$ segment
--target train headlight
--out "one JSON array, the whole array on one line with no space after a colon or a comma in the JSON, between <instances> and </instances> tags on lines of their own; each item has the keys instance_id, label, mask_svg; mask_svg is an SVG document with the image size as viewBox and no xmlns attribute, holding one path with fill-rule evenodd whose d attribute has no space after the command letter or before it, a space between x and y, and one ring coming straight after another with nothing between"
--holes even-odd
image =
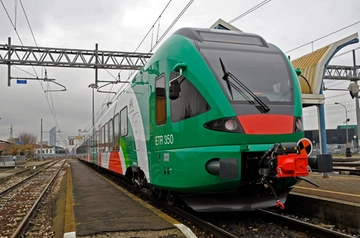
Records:
<instances>
[{"instance_id":1,"label":"train headlight","mask_svg":"<svg viewBox=\"0 0 360 238\"><path fill-rule=\"evenodd\" d=\"M244 132L237 118L235 117L232 117L228 118L223 118L211 121L204 124L204 128L217 131L227 132L240 133L244 133Z\"/></svg>"},{"instance_id":2,"label":"train headlight","mask_svg":"<svg viewBox=\"0 0 360 238\"><path fill-rule=\"evenodd\" d=\"M303 130L303 123L302 118L296 117L295 118L295 127L294 131L297 132L302 132Z\"/></svg>"},{"instance_id":3,"label":"train headlight","mask_svg":"<svg viewBox=\"0 0 360 238\"><path fill-rule=\"evenodd\" d=\"M235 131L237 129L238 125L234 119L231 118L225 121L225 128L229 131Z\"/></svg>"}]
</instances>

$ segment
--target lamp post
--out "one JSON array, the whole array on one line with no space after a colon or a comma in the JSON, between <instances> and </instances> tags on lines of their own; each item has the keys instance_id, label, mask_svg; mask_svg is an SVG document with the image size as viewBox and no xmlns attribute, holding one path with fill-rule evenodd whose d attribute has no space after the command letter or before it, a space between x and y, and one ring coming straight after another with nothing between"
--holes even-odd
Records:
<instances>
[{"instance_id":1,"label":"lamp post","mask_svg":"<svg viewBox=\"0 0 360 238\"><path fill-rule=\"evenodd\" d=\"M337 102L334 103L342 106L343 106L345 110L345 114L346 118L345 122L346 126L346 155L347 157L351 157L351 153L350 148L348 142L348 122L347 109L345 105L341 103Z\"/></svg>"}]
</instances>

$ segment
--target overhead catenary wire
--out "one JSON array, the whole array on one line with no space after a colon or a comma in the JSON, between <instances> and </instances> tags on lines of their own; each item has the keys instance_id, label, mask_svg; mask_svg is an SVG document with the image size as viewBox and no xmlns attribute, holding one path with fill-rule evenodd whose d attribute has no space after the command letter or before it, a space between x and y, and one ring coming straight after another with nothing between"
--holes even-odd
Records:
<instances>
[{"instance_id":1,"label":"overhead catenary wire","mask_svg":"<svg viewBox=\"0 0 360 238\"><path fill-rule=\"evenodd\" d=\"M193 2L195 0L190 0L187 4L178 15L175 19L170 25L158 39L156 40L155 45L151 47L150 52L155 49L157 45L161 42L166 35L172 28L181 17L183 15ZM140 47L143 43L150 33L154 28L156 24L161 18L163 14L168 7L171 2L171 0L166 4L166 5L162 11L159 16L144 37L134 52L136 52ZM114 100L117 96L118 93L123 90L126 85L127 84L124 84L118 89L117 94L113 95L113 96L110 101ZM97 115L99 114L102 115L102 108L99 108ZM107 96L104 100L103 105L105 102L109 97ZM130 74L128 79L126 80L129 81L130 77L134 74ZM113 84L110 89L111 90L114 86ZM159 28L158 26L158 30L159 32ZM113 76L112 74L113 78L116 78Z\"/></svg>"},{"instance_id":2,"label":"overhead catenary wire","mask_svg":"<svg viewBox=\"0 0 360 238\"><path fill-rule=\"evenodd\" d=\"M41 81L39 81L44 93L47 100L48 105L55 124L59 129L60 127L60 126L58 122L55 108L54 103L51 92L49 92L50 102L49 99L43 85ZM22 2L22 0L20 0L20 3L25 17L33 39L36 46L38 47L38 45L33 31L31 26L30 22L26 13L26 11ZM47 91L51 90L50 89L50 85L48 81L47 83Z\"/></svg>"},{"instance_id":3,"label":"overhead catenary wire","mask_svg":"<svg viewBox=\"0 0 360 238\"><path fill-rule=\"evenodd\" d=\"M288 53L301 48L305 46L313 43L320 40L337 33L341 31L351 27L359 23L360 23L360 21L358 21L356 22L351 24L335 31L318 38L305 44L299 46L285 52L286 53Z\"/></svg>"},{"instance_id":4,"label":"overhead catenary wire","mask_svg":"<svg viewBox=\"0 0 360 238\"><path fill-rule=\"evenodd\" d=\"M232 23L247 15L261 7L270 2L272 0L264 0L264 1L258 4L245 12L240 15L229 21L229 23Z\"/></svg>"},{"instance_id":5,"label":"overhead catenary wire","mask_svg":"<svg viewBox=\"0 0 360 238\"><path fill-rule=\"evenodd\" d=\"M23 45L23 43L19 34L17 30L16 26L11 19L11 18L2 0L0 0L3 7L10 21L12 26L13 26L13 28L15 31L16 35L17 35L19 40L22 45Z\"/></svg>"},{"instance_id":6,"label":"overhead catenary wire","mask_svg":"<svg viewBox=\"0 0 360 238\"><path fill-rule=\"evenodd\" d=\"M193 2L195 0L190 0L188 3L178 15L175 19L165 31L160 37L155 44L151 49L150 51L151 53L162 40L166 35L172 28L177 22L190 6Z\"/></svg>"},{"instance_id":7,"label":"overhead catenary wire","mask_svg":"<svg viewBox=\"0 0 360 238\"><path fill-rule=\"evenodd\" d=\"M60 127L57 118L53 100L51 94L50 95L51 104L43 86L43 85L41 81L39 81L40 84L45 95L49 109L53 118L54 122L59 129ZM15 24L12 20L2 0L0 0L3 7L12 26L22 46L24 45L16 26L17 12L17 1L15 1ZM28 25L30 29L33 39L36 45L37 47L38 45L36 39L29 20L28 16L27 16L25 8L21 0L20 0L20 4L22 8L25 17ZM38 75L33 65L32 67L35 74L35 75L32 74L24 70L17 67L16 68L33 76L38 78Z\"/></svg>"}]
</instances>

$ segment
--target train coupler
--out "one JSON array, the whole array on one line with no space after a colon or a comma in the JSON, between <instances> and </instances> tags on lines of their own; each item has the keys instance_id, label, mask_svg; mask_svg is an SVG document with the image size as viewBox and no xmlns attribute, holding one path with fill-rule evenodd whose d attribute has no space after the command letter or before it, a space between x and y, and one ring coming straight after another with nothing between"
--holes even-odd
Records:
<instances>
[{"instance_id":1,"label":"train coupler","mask_svg":"<svg viewBox=\"0 0 360 238\"><path fill-rule=\"evenodd\" d=\"M279 209L284 210L285 206L284 205L281 201L277 200L276 203L276 207L281 208Z\"/></svg>"}]
</instances>

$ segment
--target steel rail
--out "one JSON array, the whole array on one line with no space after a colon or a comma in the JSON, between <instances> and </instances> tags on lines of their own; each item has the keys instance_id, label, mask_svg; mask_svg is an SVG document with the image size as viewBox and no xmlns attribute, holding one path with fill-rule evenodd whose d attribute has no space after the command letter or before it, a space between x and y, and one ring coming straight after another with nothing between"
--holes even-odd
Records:
<instances>
[{"instance_id":1,"label":"steel rail","mask_svg":"<svg viewBox=\"0 0 360 238\"><path fill-rule=\"evenodd\" d=\"M13 190L19 186L30 180L32 178L40 173L44 170L50 167L58 162L59 161L55 161L55 162L49 165L49 166L42 169L33 174L21 181L11 187L8 188L4 190L0 193L0 198L7 194L9 192Z\"/></svg>"},{"instance_id":2,"label":"steel rail","mask_svg":"<svg viewBox=\"0 0 360 238\"><path fill-rule=\"evenodd\" d=\"M292 228L295 230L307 232L309 234L316 237L323 238L352 238L353 236L342 233L318 226L315 225L307 222L302 221L282 215L269 211L262 209L258 211L265 217L269 217L272 221L277 220L283 223L287 226Z\"/></svg>"},{"instance_id":3,"label":"steel rail","mask_svg":"<svg viewBox=\"0 0 360 238\"><path fill-rule=\"evenodd\" d=\"M29 222L33 215L34 215L37 208L45 196L47 192L53 184L63 166L67 160L65 158L62 164L54 175L41 194L35 202L31 208L21 222L15 231L11 236L11 238L21 237L20 236L24 231L24 229ZM56 163L54 163L43 170L50 168L50 167L59 162L60 161L56 161Z\"/></svg>"}]
</instances>

